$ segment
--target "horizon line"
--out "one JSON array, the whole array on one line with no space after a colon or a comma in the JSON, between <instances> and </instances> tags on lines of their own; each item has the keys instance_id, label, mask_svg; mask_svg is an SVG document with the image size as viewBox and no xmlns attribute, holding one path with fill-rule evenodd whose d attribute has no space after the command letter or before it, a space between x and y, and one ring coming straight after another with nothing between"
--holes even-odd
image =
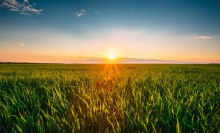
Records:
<instances>
[{"instance_id":1,"label":"horizon line","mask_svg":"<svg viewBox=\"0 0 220 133\"><path fill-rule=\"evenodd\" d=\"M4 62L0 62L0 64L74 64L72 65L77 64L75 65L79 64L80 66L80 64L84 65L89 64L87 65L92 64L90 65L95 64L93 65L98 64L96 65L101 64L99 65L106 64L141 64L139 65L144 64L142 65L147 64L162 64L167 65L165 64L169 65L174 64L179 65L177 64L182 65L180 64L185 65L196 64L200 65L199 64L203 65L201 64L207 64L207 65L211 64L216 65L220 65L220 63L214 63L216 62L211 63L207 63L195 62L188 62L174 63L170 63L166 62L162 63L160 62L148 63L144 62L146 63L134 62L126 62L122 63L118 62L105 62L107 63L101 62L103 63L98 62L88 63L89 62L85 63L80 63L74 62L70 63L60 62L15 62L17 61L13 62L8 62L4 61L6 62L2 61Z\"/></svg>"}]
</instances>

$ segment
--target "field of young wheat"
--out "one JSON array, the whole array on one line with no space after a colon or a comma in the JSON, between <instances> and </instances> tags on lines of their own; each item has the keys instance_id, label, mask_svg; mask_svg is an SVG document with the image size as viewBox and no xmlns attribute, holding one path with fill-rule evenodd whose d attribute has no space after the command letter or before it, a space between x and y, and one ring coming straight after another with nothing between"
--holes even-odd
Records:
<instances>
[{"instance_id":1,"label":"field of young wheat","mask_svg":"<svg viewBox=\"0 0 220 133\"><path fill-rule=\"evenodd\" d=\"M117 65L113 64L103 65L56 64L0 64L0 131L5 132L98 132L165 132L220 132L220 65L136 65Z\"/></svg>"}]
</instances>

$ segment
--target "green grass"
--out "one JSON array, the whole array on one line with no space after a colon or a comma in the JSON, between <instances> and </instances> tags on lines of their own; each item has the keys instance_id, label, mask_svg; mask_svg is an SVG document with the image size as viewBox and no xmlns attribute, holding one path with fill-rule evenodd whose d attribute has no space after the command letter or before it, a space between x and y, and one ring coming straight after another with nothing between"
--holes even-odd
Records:
<instances>
[{"instance_id":1,"label":"green grass","mask_svg":"<svg viewBox=\"0 0 220 133\"><path fill-rule=\"evenodd\" d=\"M127 132L178 132L220 132L220 65L115 65L108 65L82 65L48 64L0 64L0 131L3 132Z\"/></svg>"}]
</instances>

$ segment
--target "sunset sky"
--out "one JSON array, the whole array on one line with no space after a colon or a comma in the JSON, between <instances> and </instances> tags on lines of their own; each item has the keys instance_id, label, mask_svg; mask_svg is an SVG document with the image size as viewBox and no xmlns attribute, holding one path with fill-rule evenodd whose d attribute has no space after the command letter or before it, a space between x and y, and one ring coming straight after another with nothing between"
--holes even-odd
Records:
<instances>
[{"instance_id":1,"label":"sunset sky","mask_svg":"<svg viewBox=\"0 0 220 133\"><path fill-rule=\"evenodd\" d=\"M37 62L60 63L103 63L110 52L118 58L118 62L127 63L220 63L220 0L0 0L0 62Z\"/></svg>"}]
</instances>

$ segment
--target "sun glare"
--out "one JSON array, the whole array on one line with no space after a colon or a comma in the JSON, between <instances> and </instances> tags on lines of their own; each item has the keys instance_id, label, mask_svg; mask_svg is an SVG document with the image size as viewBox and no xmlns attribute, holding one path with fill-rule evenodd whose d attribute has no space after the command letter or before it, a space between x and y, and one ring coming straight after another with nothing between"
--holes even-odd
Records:
<instances>
[{"instance_id":1,"label":"sun glare","mask_svg":"<svg viewBox=\"0 0 220 133\"><path fill-rule=\"evenodd\" d=\"M115 54L111 53L108 54L108 59L111 60L115 60L116 57Z\"/></svg>"}]
</instances>

